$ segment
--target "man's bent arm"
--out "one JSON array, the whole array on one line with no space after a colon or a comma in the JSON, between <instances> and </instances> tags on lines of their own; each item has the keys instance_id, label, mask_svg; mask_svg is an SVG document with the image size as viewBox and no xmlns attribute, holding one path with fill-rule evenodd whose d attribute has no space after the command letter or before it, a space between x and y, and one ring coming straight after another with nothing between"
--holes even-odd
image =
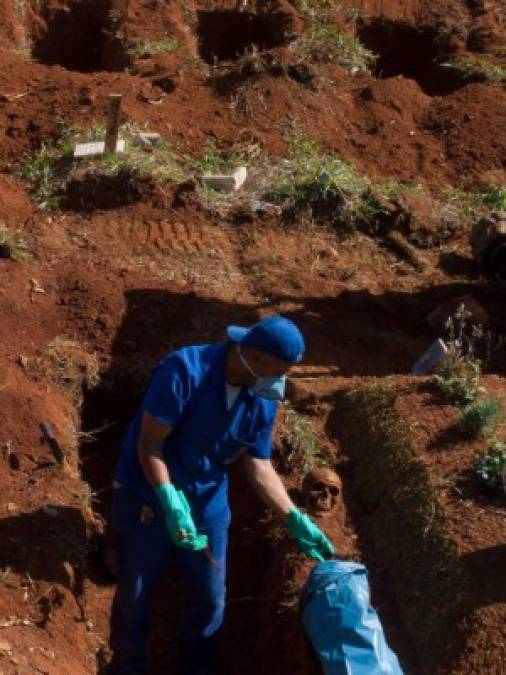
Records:
<instances>
[{"instance_id":1,"label":"man's bent arm","mask_svg":"<svg viewBox=\"0 0 506 675\"><path fill-rule=\"evenodd\" d=\"M141 430L137 449L138 457L146 477L150 484L155 488L170 481L169 471L163 455L163 446L165 441L173 429L162 424L149 413L145 412L143 417Z\"/></svg>"},{"instance_id":2,"label":"man's bent arm","mask_svg":"<svg viewBox=\"0 0 506 675\"><path fill-rule=\"evenodd\" d=\"M280 516L284 518L287 518L294 505L288 494L284 485L281 479L274 468L270 460L266 460L255 458L245 455L244 459L246 471L249 480L264 502Z\"/></svg>"}]
</instances>

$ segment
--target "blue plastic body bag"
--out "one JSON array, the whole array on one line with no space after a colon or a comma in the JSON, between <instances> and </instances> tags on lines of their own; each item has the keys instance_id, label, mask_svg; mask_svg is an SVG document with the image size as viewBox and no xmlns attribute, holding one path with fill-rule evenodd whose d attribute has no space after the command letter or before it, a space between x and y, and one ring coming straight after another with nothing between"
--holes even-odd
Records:
<instances>
[{"instance_id":1,"label":"blue plastic body bag","mask_svg":"<svg viewBox=\"0 0 506 675\"><path fill-rule=\"evenodd\" d=\"M312 571L304 587L301 598L303 624L320 660L324 675L403 675L398 659L387 644L379 618L375 610L370 606L370 594L366 567L358 563L335 561L327 561L318 564Z\"/></svg>"}]
</instances>

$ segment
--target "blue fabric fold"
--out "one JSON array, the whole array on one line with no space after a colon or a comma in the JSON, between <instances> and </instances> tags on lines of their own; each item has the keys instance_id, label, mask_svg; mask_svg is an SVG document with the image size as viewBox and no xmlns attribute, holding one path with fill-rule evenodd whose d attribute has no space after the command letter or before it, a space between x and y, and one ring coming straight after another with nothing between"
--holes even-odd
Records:
<instances>
[{"instance_id":1,"label":"blue fabric fold","mask_svg":"<svg viewBox=\"0 0 506 675\"><path fill-rule=\"evenodd\" d=\"M315 566L308 579L301 595L301 604L303 624L321 663L324 675L404 675L397 658L387 644L378 614L370 604L370 594L366 567L360 563L339 561L325 561Z\"/></svg>"}]
</instances>

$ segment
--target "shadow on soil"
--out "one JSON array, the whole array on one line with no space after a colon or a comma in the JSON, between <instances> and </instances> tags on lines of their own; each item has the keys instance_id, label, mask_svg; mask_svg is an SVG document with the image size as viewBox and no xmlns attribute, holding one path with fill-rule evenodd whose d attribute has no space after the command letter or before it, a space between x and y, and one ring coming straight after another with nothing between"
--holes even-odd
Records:
<instances>
[{"instance_id":1,"label":"shadow on soil","mask_svg":"<svg viewBox=\"0 0 506 675\"><path fill-rule=\"evenodd\" d=\"M83 582L83 562L86 552L86 525L80 509L48 504L45 510L41 509L28 513L1 519L1 532L0 553L1 567L11 569L25 578L59 584L66 587L78 597L82 596ZM63 563L69 564L75 574L71 579Z\"/></svg>"},{"instance_id":2,"label":"shadow on soil","mask_svg":"<svg viewBox=\"0 0 506 675\"><path fill-rule=\"evenodd\" d=\"M504 582L504 572L506 569L506 544L503 544L474 551L463 556L463 562L472 577L476 579L480 579L480 585L479 589L475 589L477 596L475 600L476 606L479 607L489 604L506 603L506 585Z\"/></svg>"},{"instance_id":3,"label":"shadow on soil","mask_svg":"<svg viewBox=\"0 0 506 675\"><path fill-rule=\"evenodd\" d=\"M43 20L44 29L39 29L39 35L34 37L32 55L36 60L47 65L59 65L71 71L90 72L106 70L111 71L124 70L129 64L129 58L116 32L115 17L113 13L111 0L65 0L58 8L48 7L46 2L41 2L37 9Z\"/></svg>"},{"instance_id":4,"label":"shadow on soil","mask_svg":"<svg viewBox=\"0 0 506 675\"><path fill-rule=\"evenodd\" d=\"M361 20L358 27L358 36L361 42L377 56L375 75L380 79L400 76L415 80L426 94L433 96L442 96L447 95L473 81L483 81L483 77L476 75L470 76L446 66L445 62L453 55L449 42L452 34L448 34L433 26L418 26L408 22L389 19L382 17L371 20Z\"/></svg>"},{"instance_id":5,"label":"shadow on soil","mask_svg":"<svg viewBox=\"0 0 506 675\"><path fill-rule=\"evenodd\" d=\"M289 40L292 26L292 15L282 12L276 12L256 14L245 11L241 12L236 10L217 10L213 11L199 11L198 19L199 52L203 60L211 64L217 61L232 60L241 56L249 50L257 49L261 51L286 44Z\"/></svg>"}]
</instances>

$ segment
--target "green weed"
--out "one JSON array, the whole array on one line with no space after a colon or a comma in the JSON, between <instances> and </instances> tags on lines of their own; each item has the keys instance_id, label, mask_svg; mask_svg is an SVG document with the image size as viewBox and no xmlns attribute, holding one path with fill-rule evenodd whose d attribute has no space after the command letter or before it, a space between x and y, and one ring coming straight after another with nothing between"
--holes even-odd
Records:
<instances>
[{"instance_id":1,"label":"green weed","mask_svg":"<svg viewBox=\"0 0 506 675\"><path fill-rule=\"evenodd\" d=\"M192 168L203 174L225 174L233 170L244 161L244 154L239 151L234 149L225 151L219 150L214 140L207 140L204 152L201 156L196 158L190 157L186 157L187 161Z\"/></svg>"},{"instance_id":2,"label":"green weed","mask_svg":"<svg viewBox=\"0 0 506 675\"><path fill-rule=\"evenodd\" d=\"M321 153L318 144L297 134L290 141L290 157L278 164L278 178L274 180L266 195L267 199L283 204L288 209L298 212L308 212L314 218L330 221L346 230L352 230L357 223L371 221L385 213L384 208L374 196L371 190L372 185L368 178L359 174L351 163L328 154Z\"/></svg>"},{"instance_id":3,"label":"green weed","mask_svg":"<svg viewBox=\"0 0 506 675\"><path fill-rule=\"evenodd\" d=\"M479 339L483 337L483 332L479 326L468 326L469 313L463 304L458 307L454 316L449 318L446 324L448 335L446 342L448 350L445 358L435 377L435 384L444 396L448 403L464 408L475 402L478 394L481 371L481 364L475 355L476 346Z\"/></svg>"},{"instance_id":4,"label":"green weed","mask_svg":"<svg viewBox=\"0 0 506 675\"><path fill-rule=\"evenodd\" d=\"M368 71L374 66L377 56L363 45L355 36L342 32L333 24L332 17L333 6L331 2L322 1L318 2L296 2L299 11L306 16L308 24L307 29L294 45L294 49L302 60L319 63L329 62L338 64L354 73L361 71Z\"/></svg>"},{"instance_id":5,"label":"green weed","mask_svg":"<svg viewBox=\"0 0 506 675\"><path fill-rule=\"evenodd\" d=\"M54 209L60 205L61 197L60 193L72 164L72 157L70 153L66 153L63 148L43 145L37 154L22 161L19 170L20 177L30 184L32 193L39 207L43 209Z\"/></svg>"},{"instance_id":6,"label":"green weed","mask_svg":"<svg viewBox=\"0 0 506 675\"><path fill-rule=\"evenodd\" d=\"M487 449L479 455L474 464L473 471L474 475L478 481L487 487L494 490L504 491L506 487L503 481L503 475L506 468L506 444L498 441L494 440Z\"/></svg>"},{"instance_id":7,"label":"green weed","mask_svg":"<svg viewBox=\"0 0 506 675\"><path fill-rule=\"evenodd\" d=\"M417 193L423 192L422 186L418 183L411 181L398 181L390 180L376 183L375 186L379 193L388 198L392 199L404 194Z\"/></svg>"},{"instance_id":8,"label":"green weed","mask_svg":"<svg viewBox=\"0 0 506 675\"><path fill-rule=\"evenodd\" d=\"M506 67L498 61L479 55L474 54L457 57L443 64L444 67L457 71L466 76L472 77L474 76L479 77L489 82L501 84L506 82Z\"/></svg>"},{"instance_id":9,"label":"green weed","mask_svg":"<svg viewBox=\"0 0 506 675\"><path fill-rule=\"evenodd\" d=\"M467 435L473 438L493 433L499 423L501 416L501 404L499 400L492 398L487 398L472 403L461 412L461 423L464 430Z\"/></svg>"},{"instance_id":10,"label":"green weed","mask_svg":"<svg viewBox=\"0 0 506 675\"><path fill-rule=\"evenodd\" d=\"M283 465L283 470L292 470L296 469L302 472L306 472L313 467L328 464L329 458L318 441L317 436L310 422L298 414L290 405L285 404L285 424L282 430L281 439L282 447L280 459Z\"/></svg>"},{"instance_id":11,"label":"green weed","mask_svg":"<svg viewBox=\"0 0 506 675\"><path fill-rule=\"evenodd\" d=\"M295 45L295 49L302 60L306 60L315 63L337 63L354 74L360 71L370 71L374 65L377 58L375 54L366 48L355 36L341 32L331 24L311 22L309 27Z\"/></svg>"},{"instance_id":12,"label":"green weed","mask_svg":"<svg viewBox=\"0 0 506 675\"><path fill-rule=\"evenodd\" d=\"M173 37L158 41L150 41L140 42L133 45L127 50L128 54L135 57L143 57L147 55L153 55L170 52L176 50L178 47L178 39Z\"/></svg>"},{"instance_id":13,"label":"green weed","mask_svg":"<svg viewBox=\"0 0 506 675\"><path fill-rule=\"evenodd\" d=\"M480 364L474 360L446 358L435 377L435 382L438 388L448 403L455 405L464 407L469 405L475 401L477 396L481 372Z\"/></svg>"},{"instance_id":14,"label":"green weed","mask_svg":"<svg viewBox=\"0 0 506 675\"><path fill-rule=\"evenodd\" d=\"M480 193L479 197L482 203L491 209L501 211L506 210L506 187L502 186L500 187L495 187L490 190L486 192Z\"/></svg>"},{"instance_id":15,"label":"green weed","mask_svg":"<svg viewBox=\"0 0 506 675\"><path fill-rule=\"evenodd\" d=\"M17 262L23 262L29 260L30 258L29 248L25 241L6 227L0 227L0 258L8 258Z\"/></svg>"}]
</instances>

